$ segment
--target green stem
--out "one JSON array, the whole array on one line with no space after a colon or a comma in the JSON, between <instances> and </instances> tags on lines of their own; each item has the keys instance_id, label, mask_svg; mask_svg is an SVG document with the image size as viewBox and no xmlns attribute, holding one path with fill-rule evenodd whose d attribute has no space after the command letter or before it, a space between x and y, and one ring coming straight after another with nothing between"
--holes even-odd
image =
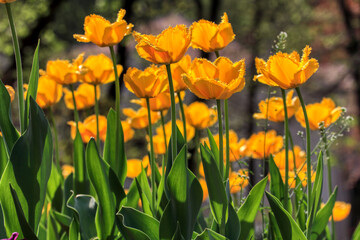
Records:
<instances>
[{"instance_id":1,"label":"green stem","mask_svg":"<svg viewBox=\"0 0 360 240\"><path fill-rule=\"evenodd\" d=\"M180 95L180 91L179 93L177 93L179 103L181 114L181 116L183 124L183 132L185 141L186 153L187 151L187 136L186 121L184 109L183 104L183 102ZM186 161L186 165L188 168L188 161Z\"/></svg>"},{"instance_id":2,"label":"green stem","mask_svg":"<svg viewBox=\"0 0 360 240\"><path fill-rule=\"evenodd\" d=\"M219 131L219 158L220 164L219 162L220 169L220 173L223 179L225 180L224 177L224 171L223 154L223 130L222 117L221 100L216 99L217 105L218 119Z\"/></svg>"},{"instance_id":3,"label":"green stem","mask_svg":"<svg viewBox=\"0 0 360 240\"><path fill-rule=\"evenodd\" d=\"M50 120L53 128L55 143L55 161L56 165L59 170L61 169L60 166L59 149L58 138L58 134L54 117L51 106L50 108L49 106L48 111L50 116Z\"/></svg>"},{"instance_id":4,"label":"green stem","mask_svg":"<svg viewBox=\"0 0 360 240\"><path fill-rule=\"evenodd\" d=\"M116 101L115 105L116 117L116 135L115 144L116 146L120 146L120 131L121 127L120 112L120 86L118 74L117 69L117 62L116 57L113 46L109 46L110 51L113 64L114 73L115 77L115 89ZM115 159L120 160L120 149L121 148L117 147L115 149Z\"/></svg>"},{"instance_id":5,"label":"green stem","mask_svg":"<svg viewBox=\"0 0 360 240\"><path fill-rule=\"evenodd\" d=\"M11 4L7 3L5 5L11 30L15 57L17 73L17 86L19 106L20 124L21 133L25 132L25 117L26 117L24 113L25 110L24 105L23 80L22 64L20 51L19 44L17 36L14 22L10 5Z\"/></svg>"},{"instance_id":6,"label":"green stem","mask_svg":"<svg viewBox=\"0 0 360 240\"><path fill-rule=\"evenodd\" d=\"M198 174L199 172L199 167L201 162L200 147L200 131L199 129L195 129L195 154L196 170Z\"/></svg>"},{"instance_id":7,"label":"green stem","mask_svg":"<svg viewBox=\"0 0 360 240\"><path fill-rule=\"evenodd\" d=\"M310 133L310 129L309 122L307 114L306 107L299 88L297 87L295 88L301 104L304 116L306 127L306 154L307 174L307 217L309 218L311 207L311 202L310 204L311 198L311 187L312 189L311 180L311 152ZM312 223L310 222L309 221L307 232L307 237L309 240L310 236Z\"/></svg>"},{"instance_id":8,"label":"green stem","mask_svg":"<svg viewBox=\"0 0 360 240\"><path fill-rule=\"evenodd\" d=\"M96 124L96 131L97 135L96 140L98 147L99 151L100 149L100 141L99 124L99 108L97 96L97 87L98 86L94 85L95 105Z\"/></svg>"},{"instance_id":9,"label":"green stem","mask_svg":"<svg viewBox=\"0 0 360 240\"><path fill-rule=\"evenodd\" d=\"M174 90L171 72L171 68L170 64L167 64L166 66L168 77L170 94L171 104L171 113L172 129L172 133L171 137L172 141L172 161L174 161L177 154L177 146L176 127L176 116L175 101Z\"/></svg>"},{"instance_id":10,"label":"green stem","mask_svg":"<svg viewBox=\"0 0 360 240\"><path fill-rule=\"evenodd\" d=\"M77 109L77 107L76 102L74 89L73 84L70 84L70 88L72 93L73 102L74 106L74 118L76 123L76 127L78 130L79 115Z\"/></svg>"},{"instance_id":11,"label":"green stem","mask_svg":"<svg viewBox=\"0 0 360 240\"><path fill-rule=\"evenodd\" d=\"M225 148L226 154L226 160L225 175L225 179L227 179L229 178L230 164L230 152L229 131L229 127L228 110L228 99L225 99L224 102L224 111L225 125L226 143L226 150Z\"/></svg>"},{"instance_id":12,"label":"green stem","mask_svg":"<svg viewBox=\"0 0 360 240\"><path fill-rule=\"evenodd\" d=\"M167 159L167 153L168 155L167 151L168 149L167 142L167 138L165 128L165 124L163 111L160 111L161 117L161 122L163 133L164 140L165 152L165 159ZM165 161L165 165L166 163L168 161ZM164 164L162 168L164 169Z\"/></svg>"},{"instance_id":13,"label":"green stem","mask_svg":"<svg viewBox=\"0 0 360 240\"><path fill-rule=\"evenodd\" d=\"M285 144L285 175L284 194L284 207L287 211L288 209L288 195L289 187L288 183L289 177L289 158L288 154L289 150L288 141L289 136L288 118L287 107L286 98L286 94L284 89L280 88L281 90L283 102L284 110L284 124Z\"/></svg>"},{"instance_id":14,"label":"green stem","mask_svg":"<svg viewBox=\"0 0 360 240\"><path fill-rule=\"evenodd\" d=\"M156 166L154 156L154 152L153 141L152 136L153 138L152 132L151 113L150 107L150 103L149 98L146 98L147 107L148 113L148 122L149 120L148 128L150 143L150 161L151 173L151 177L152 197L152 206L153 216L156 216L156 193L155 176L155 172Z\"/></svg>"},{"instance_id":15,"label":"green stem","mask_svg":"<svg viewBox=\"0 0 360 240\"><path fill-rule=\"evenodd\" d=\"M322 140L324 144L324 150L327 162L328 180L328 186L329 196L331 195L332 191L332 181L331 168L330 153L328 149L327 138L326 134L324 130L322 130L320 131ZM331 219L331 239L334 240L335 238L335 226L333 216Z\"/></svg>"}]
</instances>

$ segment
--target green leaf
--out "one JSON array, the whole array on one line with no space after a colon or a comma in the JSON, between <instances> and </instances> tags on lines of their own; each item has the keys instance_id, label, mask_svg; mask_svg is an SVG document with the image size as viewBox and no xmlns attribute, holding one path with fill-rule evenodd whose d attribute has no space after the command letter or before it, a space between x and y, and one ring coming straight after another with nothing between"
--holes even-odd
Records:
<instances>
[{"instance_id":1,"label":"green leaf","mask_svg":"<svg viewBox=\"0 0 360 240\"><path fill-rule=\"evenodd\" d=\"M329 199L323 208L321 208L317 213L314 222L312 223L311 234L311 239L314 240L318 239L318 237L325 229L327 225L332 214L333 208L335 204L337 193L337 187L336 187L333 192L330 196Z\"/></svg>"},{"instance_id":2,"label":"green leaf","mask_svg":"<svg viewBox=\"0 0 360 240\"><path fill-rule=\"evenodd\" d=\"M30 104L30 96L34 99L38 98L37 97L37 93L39 74L39 52L40 40L39 40L35 51L33 57L32 69L31 69L29 81L27 94L25 104L25 116L28 116ZM25 130L28 126L28 117L26 117L25 120Z\"/></svg>"},{"instance_id":3,"label":"green leaf","mask_svg":"<svg viewBox=\"0 0 360 240\"><path fill-rule=\"evenodd\" d=\"M47 239L55 240L59 240L60 238L57 232L57 227L56 222L53 215L51 209L48 215L47 228Z\"/></svg>"},{"instance_id":4,"label":"green leaf","mask_svg":"<svg viewBox=\"0 0 360 240\"><path fill-rule=\"evenodd\" d=\"M72 216L72 212L71 211L69 207L68 209L67 203L73 193L72 188L73 190L73 173L72 173L65 179L63 189L63 199L61 213L62 213L68 216Z\"/></svg>"},{"instance_id":5,"label":"green leaf","mask_svg":"<svg viewBox=\"0 0 360 240\"><path fill-rule=\"evenodd\" d=\"M11 194L9 186L10 183L16 192L25 217L31 228L35 232L37 232L40 219L46 195L47 185L51 170L53 146L50 128L43 112L32 98L30 100L30 121L29 126L24 135L20 137L14 146L10 156L10 160L5 169L0 182L0 199L3 210L6 230L8 234L20 230L19 221L13 217L16 213L14 204L10 196Z\"/></svg>"},{"instance_id":6,"label":"green leaf","mask_svg":"<svg viewBox=\"0 0 360 240\"><path fill-rule=\"evenodd\" d=\"M77 232L81 232L81 236L85 239L90 239L97 236L96 231L95 220L97 208L97 205L95 200L92 196L88 195L77 195L75 198L73 193L66 204L70 209L74 211L76 218L76 222L72 221L70 225L70 230L72 226L77 229ZM70 233L71 236L71 230Z\"/></svg>"},{"instance_id":7,"label":"green leaf","mask_svg":"<svg viewBox=\"0 0 360 240\"><path fill-rule=\"evenodd\" d=\"M81 136L78 129L77 128L75 138L73 144L74 151L73 152L73 158L74 170L73 181L74 187L73 187L75 194L75 195L80 194L88 194L89 192L89 187L90 189L85 160L84 147L84 145Z\"/></svg>"},{"instance_id":8,"label":"green leaf","mask_svg":"<svg viewBox=\"0 0 360 240\"><path fill-rule=\"evenodd\" d=\"M177 136L177 154L178 154L185 144L185 142L184 138L181 133L177 126L176 128L177 130L176 138ZM165 177L165 182L169 174L173 164L173 160L170 153L169 155L168 153L167 166L166 164ZM168 146L168 151L166 152L171 153L172 151L172 137L170 137L170 140ZM167 185L165 183L165 187L166 195L169 196L168 193Z\"/></svg>"},{"instance_id":9,"label":"green leaf","mask_svg":"<svg viewBox=\"0 0 360 240\"><path fill-rule=\"evenodd\" d=\"M52 210L53 215L56 220L63 225L69 227L71 223L72 219L71 217L70 219L70 217L66 215L61 213L54 210Z\"/></svg>"},{"instance_id":10,"label":"green leaf","mask_svg":"<svg viewBox=\"0 0 360 240\"><path fill-rule=\"evenodd\" d=\"M271 179L270 184L270 191L276 198L280 199L283 204L284 198L284 183L282 179L281 175L278 168L275 163L271 154L270 153L269 162L269 170Z\"/></svg>"},{"instance_id":11,"label":"green leaf","mask_svg":"<svg viewBox=\"0 0 360 240\"><path fill-rule=\"evenodd\" d=\"M0 98L1 102L0 107L0 129L4 137L8 154L10 155L10 154L15 143L18 139L20 135L14 126L11 120L11 103L9 94L5 86L1 80L0 82Z\"/></svg>"},{"instance_id":12,"label":"green leaf","mask_svg":"<svg viewBox=\"0 0 360 240\"><path fill-rule=\"evenodd\" d=\"M316 175L312 190L311 198L308 204L310 204L310 213L307 222L307 227L309 228L310 224L312 227L313 220L315 217L319 208L320 208L323 180L323 159L322 152L319 153L317 167L316 171Z\"/></svg>"},{"instance_id":13,"label":"green leaf","mask_svg":"<svg viewBox=\"0 0 360 240\"><path fill-rule=\"evenodd\" d=\"M295 204L299 205L294 209L297 209L297 221L302 231L305 231L306 227L306 218L305 214L306 208L306 201L305 197L306 197L303 190L301 181L299 177L297 175L296 178L296 186L294 190L295 194Z\"/></svg>"},{"instance_id":14,"label":"green leaf","mask_svg":"<svg viewBox=\"0 0 360 240\"><path fill-rule=\"evenodd\" d=\"M147 214L151 216L153 216L153 214L150 208L150 207L152 204L152 197L151 190L149 184L149 182L147 178L146 173L144 169L143 168L141 172L135 179L139 195L141 200L143 211Z\"/></svg>"},{"instance_id":15,"label":"green leaf","mask_svg":"<svg viewBox=\"0 0 360 240\"><path fill-rule=\"evenodd\" d=\"M208 187L209 197L211 210L215 220L219 225L223 224L224 225L227 219L228 211L228 202L224 185L218 168L216 163L214 159L208 151L200 144L200 149L202 160L205 175L205 179Z\"/></svg>"},{"instance_id":16,"label":"green leaf","mask_svg":"<svg viewBox=\"0 0 360 240\"><path fill-rule=\"evenodd\" d=\"M10 189L12 198L13 201L15 206L17 217L19 221L21 227L21 231L24 237L25 238L31 240L37 240L37 238L34 232L31 228L31 227L28 223L24 215L23 209L22 209L16 192L11 185L10 183L9 185Z\"/></svg>"},{"instance_id":17,"label":"green leaf","mask_svg":"<svg viewBox=\"0 0 360 240\"><path fill-rule=\"evenodd\" d=\"M123 220L124 222L124 216L120 214L121 215L117 215L117 217L118 221L116 221L118 224L118 228L119 228L123 238L126 240L152 240L143 232L135 228L128 227L124 225Z\"/></svg>"},{"instance_id":18,"label":"green leaf","mask_svg":"<svg viewBox=\"0 0 360 240\"><path fill-rule=\"evenodd\" d=\"M2 209L0 204L0 238L5 238L7 237L5 228L4 224L3 215Z\"/></svg>"},{"instance_id":19,"label":"green leaf","mask_svg":"<svg viewBox=\"0 0 360 240\"><path fill-rule=\"evenodd\" d=\"M237 213L229 201L228 206L228 218L226 223L225 232L225 236L230 240L238 240L240 235L240 231L241 229L239 219Z\"/></svg>"},{"instance_id":20,"label":"green leaf","mask_svg":"<svg viewBox=\"0 0 360 240\"><path fill-rule=\"evenodd\" d=\"M70 225L69 232L69 240L79 240L81 239L80 234L80 230L79 225L76 219L73 219Z\"/></svg>"},{"instance_id":21,"label":"green leaf","mask_svg":"<svg viewBox=\"0 0 360 240\"><path fill-rule=\"evenodd\" d=\"M219 151L218 147L216 143L210 130L208 128L207 131L209 141L212 154L212 155L214 158L218 169L220 169Z\"/></svg>"},{"instance_id":22,"label":"green leaf","mask_svg":"<svg viewBox=\"0 0 360 240\"><path fill-rule=\"evenodd\" d=\"M278 225L277 224L276 219L273 213L271 212L269 212L269 235L270 233L272 238L268 237L271 239L281 240L283 239L281 233L281 232Z\"/></svg>"},{"instance_id":23,"label":"green leaf","mask_svg":"<svg viewBox=\"0 0 360 240\"><path fill-rule=\"evenodd\" d=\"M271 194L267 192L266 191L266 195L270 204L272 210L275 216L277 225L279 226L283 239L291 239L302 240L306 240L306 237L292 217L283 207L281 203L276 197Z\"/></svg>"},{"instance_id":24,"label":"green leaf","mask_svg":"<svg viewBox=\"0 0 360 240\"><path fill-rule=\"evenodd\" d=\"M125 206L135 208L138 206L138 202L140 197L139 194L138 189L136 184L136 180L134 179L131 184L129 188L128 192L126 196L127 201L126 202Z\"/></svg>"},{"instance_id":25,"label":"green leaf","mask_svg":"<svg viewBox=\"0 0 360 240\"><path fill-rule=\"evenodd\" d=\"M194 239L196 240L227 240L228 238L217 233L212 230L207 228L208 229L206 229L199 235Z\"/></svg>"},{"instance_id":26,"label":"green leaf","mask_svg":"<svg viewBox=\"0 0 360 240\"><path fill-rule=\"evenodd\" d=\"M120 121L119 129L117 129L116 122L116 112L111 108L107 116L107 132L103 156L105 161L109 164L116 174L120 180L121 184L124 184L126 178L127 170L127 162L125 153L124 140L124 136L122 126ZM117 133L120 141L118 145L116 143L116 139ZM116 151L117 147L119 155L116 159Z\"/></svg>"},{"instance_id":27,"label":"green leaf","mask_svg":"<svg viewBox=\"0 0 360 240\"><path fill-rule=\"evenodd\" d=\"M356 240L360 239L360 223L359 223L356 228L353 234L352 239L352 240Z\"/></svg>"},{"instance_id":28,"label":"green leaf","mask_svg":"<svg viewBox=\"0 0 360 240\"><path fill-rule=\"evenodd\" d=\"M118 180L118 177L108 164L108 163L101 159L98 152L95 141L94 139L91 139L87 145L86 154L86 161L88 172L89 177L92 184L96 192L98 200L98 208L96 218L96 227L98 235L101 239L105 239L109 237L112 237L116 211L121 207L121 202L126 196L122 186Z\"/></svg>"},{"instance_id":29,"label":"green leaf","mask_svg":"<svg viewBox=\"0 0 360 240\"><path fill-rule=\"evenodd\" d=\"M240 238L238 239L247 239L248 236L250 231L253 227L254 222L257 212L258 212L265 189L268 179L268 177L266 177L260 181L252 188L243 204L239 209L237 213L240 223L241 227L240 228Z\"/></svg>"},{"instance_id":30,"label":"green leaf","mask_svg":"<svg viewBox=\"0 0 360 240\"><path fill-rule=\"evenodd\" d=\"M0 180L4 171L9 160L9 156L8 156L5 142L2 136L0 136Z\"/></svg>"},{"instance_id":31,"label":"green leaf","mask_svg":"<svg viewBox=\"0 0 360 240\"><path fill-rule=\"evenodd\" d=\"M133 208L125 207L123 207L119 213L116 215L122 215L122 219L118 218L120 220L122 220L123 225L127 227L136 229L146 234L147 237L152 240L158 240L159 238L159 221L152 217L137 210ZM130 239L132 238L127 238L126 234L126 230L125 233L121 232L126 239Z\"/></svg>"},{"instance_id":32,"label":"green leaf","mask_svg":"<svg viewBox=\"0 0 360 240\"><path fill-rule=\"evenodd\" d=\"M54 210L61 211L62 207L63 193L62 187L63 181L63 177L62 175L55 165L56 164L52 164L52 167L50 176L47 187L47 194L49 202L51 202L51 206L52 210Z\"/></svg>"}]
</instances>

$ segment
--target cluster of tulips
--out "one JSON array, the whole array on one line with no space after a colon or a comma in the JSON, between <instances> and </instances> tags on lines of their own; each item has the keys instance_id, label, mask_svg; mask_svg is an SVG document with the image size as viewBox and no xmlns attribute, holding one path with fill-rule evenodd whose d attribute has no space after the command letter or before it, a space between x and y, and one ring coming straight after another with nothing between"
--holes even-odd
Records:
<instances>
[{"instance_id":1,"label":"cluster of tulips","mask_svg":"<svg viewBox=\"0 0 360 240\"><path fill-rule=\"evenodd\" d=\"M143 34L133 31L134 26L124 20L125 10L121 9L114 24L95 14L85 17L84 35L75 34L74 38L80 42L91 42L100 47L109 47L111 59L103 54L85 57L84 52L73 60L48 60L45 70L39 70L37 47L28 85L23 84L20 55L18 51L16 35L13 35L17 65L20 132L13 126L11 118L11 103L15 96L15 90L10 86L0 85L0 128L2 132L0 139L0 201L2 212L0 223L0 237L35 239L170 239L247 239L259 234L266 239L335 239L334 221L341 221L349 215L351 204L336 201L337 188L332 187L331 174L328 175L329 199L322 204L323 166L323 154L330 173L329 142L329 130L334 124L347 123L343 108L337 107L331 99L325 98L319 103L305 105L299 88L318 70L318 60L309 57L312 48L305 46L302 57L295 51L290 54L283 52L284 34L279 35L279 44L274 47L275 53L266 61L256 57L257 74L253 79L270 87L280 89L282 97L269 97L259 103L259 113L254 114L253 118L268 121L284 123L284 136L278 135L275 130L266 130L254 134L247 139L238 137L236 131L230 129L228 115L228 99L245 88L245 59L234 62L218 53L236 38L225 12L219 25L203 19L195 22L189 28L183 25L168 28L156 36ZM123 77L126 88L136 96L131 102L139 106L137 110L130 108L120 109L120 76L124 68L117 64L114 47L130 34L135 38L138 55L152 64L144 70L131 67L125 71ZM51 107L63 98L67 108L74 111L74 121L68 121L73 141L73 165L63 164L59 156L57 131ZM147 129L148 155L128 160L125 154L126 144L139 129ZM115 81L116 94L115 110L111 109L106 117L99 114L100 86ZM251 159L263 159L262 180L252 188L246 197L244 189L249 185L249 171L245 168ZM288 122L293 115L306 130L306 151L294 144ZM317 162L312 161L310 130L319 131L321 135ZM216 100L216 108L209 108L205 102L193 102L187 106L183 103L187 89L203 100ZM192 59L186 53L189 46L217 56L214 62L201 58ZM262 216L262 233L254 232L255 217L260 209ZM78 110L94 107L94 114L81 121ZM0 0L6 7L11 28L15 33L9 0ZM264 192L268 182L270 190L266 194L271 210L264 208ZM199 138L203 132L211 127L218 130L216 136L207 130L208 138ZM53 139L49 124L40 108L46 109L52 124ZM171 121L165 123L166 115L170 109ZM269 166L269 176L265 176L265 165ZM204 211L200 206L209 206L211 211ZM193 161L195 166L189 170L189 161ZM177 120L177 104L180 116Z\"/></svg>"}]
</instances>

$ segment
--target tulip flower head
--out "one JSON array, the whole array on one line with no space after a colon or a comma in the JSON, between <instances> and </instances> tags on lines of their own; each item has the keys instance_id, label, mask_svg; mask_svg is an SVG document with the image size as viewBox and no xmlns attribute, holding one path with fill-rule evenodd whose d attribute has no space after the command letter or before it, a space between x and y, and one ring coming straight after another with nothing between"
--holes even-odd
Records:
<instances>
[{"instance_id":1,"label":"tulip flower head","mask_svg":"<svg viewBox=\"0 0 360 240\"><path fill-rule=\"evenodd\" d=\"M236 193L242 191L249 183L249 175L248 170L243 169L240 169L236 172L231 172L229 176L229 180L230 190L231 193Z\"/></svg>"},{"instance_id":2,"label":"tulip flower head","mask_svg":"<svg viewBox=\"0 0 360 240\"><path fill-rule=\"evenodd\" d=\"M47 75L44 75L39 77L38 84L37 95L36 100L37 104L43 109L50 107L55 104L59 102L61 100L63 93L63 89L61 84L59 84ZM24 83L24 88L26 88L27 90L28 85ZM25 97L26 99L27 91L24 92Z\"/></svg>"},{"instance_id":3,"label":"tulip flower head","mask_svg":"<svg viewBox=\"0 0 360 240\"><path fill-rule=\"evenodd\" d=\"M283 99L280 97L273 97L260 102L259 105L260 113L256 113L252 116L256 119L266 119L266 116L267 117L269 121L278 122L283 122L285 118ZM290 90L286 97L286 101L288 118L290 118L293 116L300 106L300 102L298 98L299 97L296 97L292 98L294 91L295 90Z\"/></svg>"},{"instance_id":4,"label":"tulip flower head","mask_svg":"<svg viewBox=\"0 0 360 240\"><path fill-rule=\"evenodd\" d=\"M128 117L128 123L129 121L131 127L137 129L142 129L148 127L149 123L148 119L148 115L147 108L145 108L143 107L136 111L134 109L130 108L124 108L123 111L124 115ZM161 117L159 112L151 112L151 123L154 124L161 118L159 117Z\"/></svg>"},{"instance_id":5,"label":"tulip flower head","mask_svg":"<svg viewBox=\"0 0 360 240\"><path fill-rule=\"evenodd\" d=\"M74 84L80 80L79 68L83 61L83 58L84 54L80 54L79 56L70 63L68 60L60 60L48 61L47 64L46 69L46 73L42 71L41 72L42 75L47 75L58 83L62 85Z\"/></svg>"},{"instance_id":6,"label":"tulip flower head","mask_svg":"<svg viewBox=\"0 0 360 240\"><path fill-rule=\"evenodd\" d=\"M72 173L74 173L74 167L71 165L65 164L61 167L63 178L65 179Z\"/></svg>"},{"instance_id":7,"label":"tulip flower head","mask_svg":"<svg viewBox=\"0 0 360 240\"><path fill-rule=\"evenodd\" d=\"M97 85L109 83L115 81L116 78L114 74L113 64L112 60L103 54L93 56L89 56L80 67L81 78L80 79L82 82L94 85ZM123 70L122 66L118 64L117 67L118 78Z\"/></svg>"},{"instance_id":8,"label":"tulip flower head","mask_svg":"<svg viewBox=\"0 0 360 240\"><path fill-rule=\"evenodd\" d=\"M95 105L95 97L94 86L89 84L83 83L78 86L77 90L74 91L75 99L77 110L80 110L85 109L91 107ZM65 104L68 109L74 110L74 105L72 93L71 91L65 88L64 89L65 96L64 97ZM100 99L100 88L101 87L97 86L97 99Z\"/></svg>"},{"instance_id":9,"label":"tulip flower head","mask_svg":"<svg viewBox=\"0 0 360 240\"><path fill-rule=\"evenodd\" d=\"M136 68L130 67L124 76L124 81L125 85L128 89L130 91L140 98L153 98L157 96L161 93L167 91L168 88L168 84L166 72L163 68L158 67L154 65L152 65L143 71Z\"/></svg>"},{"instance_id":10,"label":"tulip flower head","mask_svg":"<svg viewBox=\"0 0 360 240\"><path fill-rule=\"evenodd\" d=\"M188 106L184 106L185 116L187 123L188 123L192 126L197 129L202 129L207 128L213 125L217 120L217 114L215 109L209 108L208 107L205 103L201 102L194 102Z\"/></svg>"},{"instance_id":11,"label":"tulip flower head","mask_svg":"<svg viewBox=\"0 0 360 240\"><path fill-rule=\"evenodd\" d=\"M77 41L82 42L92 42L100 47L104 47L113 46L117 44L123 40L123 38L131 32L133 25L128 23L123 19L126 12L123 8L119 10L116 22L112 23L104 18L98 15L92 14L90 16L86 16L84 26L85 35L77 34L72 35Z\"/></svg>"},{"instance_id":12,"label":"tulip flower head","mask_svg":"<svg viewBox=\"0 0 360 240\"><path fill-rule=\"evenodd\" d=\"M200 49L205 52L212 52L220 50L226 47L229 43L233 41L235 37L232 27L228 20L228 16L225 12L219 25L203 19L193 23L190 29L192 33L191 47Z\"/></svg>"},{"instance_id":13,"label":"tulip flower head","mask_svg":"<svg viewBox=\"0 0 360 240\"><path fill-rule=\"evenodd\" d=\"M6 88L9 94L11 102L14 100L15 96L15 91L12 86L8 85L5 85Z\"/></svg>"},{"instance_id":14,"label":"tulip flower head","mask_svg":"<svg viewBox=\"0 0 360 240\"><path fill-rule=\"evenodd\" d=\"M141 173L142 169L148 168L148 175L150 172L149 157L146 155L142 160L138 159L128 159L127 162L127 177L130 178L134 178L138 176Z\"/></svg>"},{"instance_id":15,"label":"tulip flower head","mask_svg":"<svg viewBox=\"0 0 360 240\"><path fill-rule=\"evenodd\" d=\"M336 107L335 103L329 98L323 98L321 102L319 103L310 104L306 106L306 109L309 121L310 129L313 130L319 130L321 122L323 125L326 128L336 121L341 115L343 111L341 107ZM305 128L306 126L304 116L302 109L299 109L296 113L295 117L297 121L301 124L301 126Z\"/></svg>"},{"instance_id":16,"label":"tulip flower head","mask_svg":"<svg viewBox=\"0 0 360 240\"><path fill-rule=\"evenodd\" d=\"M84 122L78 122L78 128L81 136L84 143L88 143L92 137L96 139L97 135L96 115L91 115L84 120ZM104 142L106 138L107 124L107 120L105 116L103 116L99 115L99 129L100 139ZM71 135L72 139L75 139L76 133L76 123L73 121L69 121L67 122L71 127Z\"/></svg>"},{"instance_id":17,"label":"tulip flower head","mask_svg":"<svg viewBox=\"0 0 360 240\"><path fill-rule=\"evenodd\" d=\"M174 27L170 27L166 29L160 34L156 36L152 35L141 34L134 31L133 34L134 37L137 42L136 49L140 57L146 60L156 64L169 64L179 62L186 52L189 47L191 40L191 34L189 29L184 25L178 25Z\"/></svg>"},{"instance_id":18,"label":"tulip flower head","mask_svg":"<svg viewBox=\"0 0 360 240\"><path fill-rule=\"evenodd\" d=\"M295 160L295 166L298 171L304 165L306 161L306 155L304 151L303 152L299 146L294 146ZM283 150L275 154L273 159L275 163L279 169L285 169L285 149L283 149ZM288 153L289 165L289 171L294 170L294 166L293 151L291 150L290 149Z\"/></svg>"},{"instance_id":19,"label":"tulip flower head","mask_svg":"<svg viewBox=\"0 0 360 240\"><path fill-rule=\"evenodd\" d=\"M252 157L256 159L260 159L267 158L271 155L269 154L274 154L278 152L283 146L283 140L282 136L277 135L275 130L270 130L266 132L266 135L264 131L263 131L256 133L253 134L249 139L246 145L247 149L247 154Z\"/></svg>"},{"instance_id":20,"label":"tulip flower head","mask_svg":"<svg viewBox=\"0 0 360 240\"><path fill-rule=\"evenodd\" d=\"M190 141L195 135L195 128L190 125L187 122L186 124L186 129L187 141ZM167 139L167 142L169 142L171 136L172 130L171 121L169 121L169 122L165 124L165 131ZM179 130L184 137L184 130L183 123L181 120L177 119L176 122L176 124ZM157 135L162 136L163 136L163 130L161 126L156 129L156 131Z\"/></svg>"},{"instance_id":21,"label":"tulip flower head","mask_svg":"<svg viewBox=\"0 0 360 240\"><path fill-rule=\"evenodd\" d=\"M333 217L335 222L337 222L341 221L345 219L349 216L351 209L351 204L341 201L335 201L335 204L333 209L332 214ZM326 205L323 203L321 203L321 208L322 208ZM331 216L329 220L330 222L331 218Z\"/></svg>"},{"instance_id":22,"label":"tulip flower head","mask_svg":"<svg viewBox=\"0 0 360 240\"><path fill-rule=\"evenodd\" d=\"M180 61L171 65L171 70L174 88L174 92L177 92L184 91L188 88L186 84L184 82L181 75L185 73L187 73L190 68L191 64L191 59L190 55L185 55Z\"/></svg>"},{"instance_id":23,"label":"tulip flower head","mask_svg":"<svg viewBox=\"0 0 360 240\"><path fill-rule=\"evenodd\" d=\"M171 106L170 93L166 92L163 92L156 96L157 97L151 98L149 100L150 106L150 110L153 111L163 111L168 110ZM142 98L140 99L134 99L130 101L143 107L147 107L146 99Z\"/></svg>"},{"instance_id":24,"label":"tulip flower head","mask_svg":"<svg viewBox=\"0 0 360 240\"><path fill-rule=\"evenodd\" d=\"M308 59L311 52L311 48L307 45L303 50L303 54L301 60L299 54L295 51L290 54L279 52L269 58L267 62L260 58L256 58L255 62L258 74L254 78L254 80L257 80L262 83L271 86L278 86L283 89L296 88L304 83L316 72L319 67L318 61L314 58Z\"/></svg>"},{"instance_id":25,"label":"tulip flower head","mask_svg":"<svg viewBox=\"0 0 360 240\"><path fill-rule=\"evenodd\" d=\"M206 59L196 58L193 62L188 73L182 75L184 81L190 90L193 93L200 98L205 99L229 99L234 93L239 92L245 87L245 61L243 60L233 63L228 58L220 57L213 63Z\"/></svg>"}]
</instances>

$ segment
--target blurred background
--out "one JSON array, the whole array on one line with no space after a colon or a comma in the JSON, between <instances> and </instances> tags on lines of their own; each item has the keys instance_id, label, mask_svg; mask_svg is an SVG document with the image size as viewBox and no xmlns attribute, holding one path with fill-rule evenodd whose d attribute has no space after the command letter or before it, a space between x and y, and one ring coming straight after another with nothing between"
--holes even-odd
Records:
<instances>
[{"instance_id":1,"label":"blurred background","mask_svg":"<svg viewBox=\"0 0 360 240\"><path fill-rule=\"evenodd\" d=\"M170 25L183 24L188 25L202 18L219 23L224 12L228 14L236 37L234 41L219 53L235 62L245 57L247 69L246 75L247 84L244 90L229 99L230 115L230 126L242 137L247 138L253 133L264 129L264 124L255 121L252 117L253 113L258 111L258 103L267 96L267 87L252 81L256 69L254 63L254 57L268 58L277 35L282 31L288 32L288 39L286 47L288 53L294 50L300 52L308 44L313 50L311 57L318 59L320 66L318 71L302 88L306 103L320 102L323 96L332 98L338 106L347 107L347 113L355 118L353 124L343 136L333 144L331 151L335 184L340 187L337 200L352 203L351 216L337 225L339 239L348 239L360 219L360 141L358 120L360 112L360 0L225 0L64 0L17 0L12 6L19 38L23 60L25 83L29 74L33 55L38 39L41 39L40 58L40 67L45 69L47 60L64 59L71 59L84 51L86 56L102 52L109 56L109 48L100 48L92 44L79 43L72 37L74 33L83 33L84 17L92 13L101 15L113 22L120 7L126 10L125 20L133 24L136 31L149 34L158 34ZM0 6L0 77L5 84L14 85L16 75L11 36L4 6ZM72 120L72 114L61 101L54 109L60 134L61 162L71 162L71 153L70 128L63 119ZM140 59L135 50L135 41L131 35L117 46L118 59L124 67L124 72L131 65L142 69L150 65L144 60ZM129 158L140 158L139 152L146 154L145 132L137 135L127 148ZM109 108L114 105L114 86L109 84L101 89L100 113L106 115ZM122 84L122 107L131 106L129 99L134 97ZM188 53L193 57L205 57L213 60L215 56L189 48ZM291 118L291 126L294 136L299 131L304 131L296 121ZM196 97L188 92L184 102L190 103ZM270 127L282 131L282 124L270 123ZM259 163L251 160L249 167L255 171ZM314 146L320 136L317 132L312 132ZM302 139L298 136L296 142L302 146ZM80 114L86 116L92 109ZM270 93L279 96L279 91ZM324 187L324 196L329 195Z\"/></svg>"}]
</instances>

